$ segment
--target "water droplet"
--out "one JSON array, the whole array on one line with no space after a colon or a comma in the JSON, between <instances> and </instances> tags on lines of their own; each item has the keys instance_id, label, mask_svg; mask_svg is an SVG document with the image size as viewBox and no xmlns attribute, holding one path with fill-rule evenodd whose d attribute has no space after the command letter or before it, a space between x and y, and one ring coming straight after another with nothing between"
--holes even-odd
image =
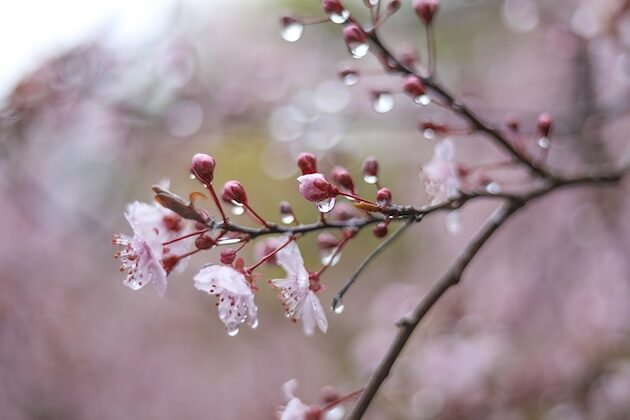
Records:
<instances>
[{"instance_id":1,"label":"water droplet","mask_svg":"<svg viewBox=\"0 0 630 420\"><path fill-rule=\"evenodd\" d=\"M459 211L455 210L448 213L445 220L446 230L450 233L455 234L459 232L461 228L461 224Z\"/></svg>"},{"instance_id":2,"label":"water droplet","mask_svg":"<svg viewBox=\"0 0 630 420\"><path fill-rule=\"evenodd\" d=\"M337 264L340 260L341 258L341 253L339 252L335 253L337 249L338 248L334 248L330 250L323 251L321 257L321 263L324 265L328 265L333 266ZM334 259L333 257L334 254Z\"/></svg>"},{"instance_id":3,"label":"water droplet","mask_svg":"<svg viewBox=\"0 0 630 420\"><path fill-rule=\"evenodd\" d=\"M489 183L488 183L485 188L488 193L493 194L497 194L501 192L501 187L497 182L493 181Z\"/></svg>"},{"instance_id":4,"label":"water droplet","mask_svg":"<svg viewBox=\"0 0 630 420\"><path fill-rule=\"evenodd\" d=\"M342 302L338 302L336 306L335 308L334 306L333 312L336 314L341 314L344 310L344 305Z\"/></svg>"},{"instance_id":5,"label":"water droplet","mask_svg":"<svg viewBox=\"0 0 630 420\"><path fill-rule=\"evenodd\" d=\"M550 146L550 141L548 137L540 137L537 143L540 148L544 149L548 149Z\"/></svg>"},{"instance_id":6,"label":"water droplet","mask_svg":"<svg viewBox=\"0 0 630 420\"><path fill-rule=\"evenodd\" d=\"M242 242L242 238L232 238L228 237L226 238L220 239L217 241L217 245L230 245Z\"/></svg>"},{"instance_id":7,"label":"water droplet","mask_svg":"<svg viewBox=\"0 0 630 420\"><path fill-rule=\"evenodd\" d=\"M196 178L196 177L192 172L191 174L190 172L189 177L191 180L195 180Z\"/></svg>"},{"instance_id":8,"label":"water droplet","mask_svg":"<svg viewBox=\"0 0 630 420\"><path fill-rule=\"evenodd\" d=\"M251 328L253 329L257 329L259 325L259 321L257 319L251 324Z\"/></svg>"},{"instance_id":9,"label":"water droplet","mask_svg":"<svg viewBox=\"0 0 630 420\"><path fill-rule=\"evenodd\" d=\"M287 224L292 224L295 219L295 217L291 214L284 214L286 215L282 215L281 218L282 223Z\"/></svg>"},{"instance_id":10,"label":"water droplet","mask_svg":"<svg viewBox=\"0 0 630 420\"><path fill-rule=\"evenodd\" d=\"M423 131L423 135L426 139L430 140L435 138L436 136L436 131L430 128L428 128Z\"/></svg>"},{"instance_id":11,"label":"water droplet","mask_svg":"<svg viewBox=\"0 0 630 420\"><path fill-rule=\"evenodd\" d=\"M348 10L344 9L338 13L332 13L329 15L330 19L333 23L341 24L347 21L350 16L350 12Z\"/></svg>"},{"instance_id":12,"label":"water droplet","mask_svg":"<svg viewBox=\"0 0 630 420\"><path fill-rule=\"evenodd\" d=\"M239 328L235 327L233 328L228 328L227 331L228 335L232 337L236 336L239 332Z\"/></svg>"},{"instance_id":13,"label":"water droplet","mask_svg":"<svg viewBox=\"0 0 630 420\"><path fill-rule=\"evenodd\" d=\"M284 40L288 42L295 42L299 40L303 34L304 30L304 25L301 23L296 21L292 21L283 27L281 31L281 35Z\"/></svg>"},{"instance_id":14,"label":"water droplet","mask_svg":"<svg viewBox=\"0 0 630 420\"><path fill-rule=\"evenodd\" d=\"M353 72L348 72L342 76L342 80L345 85L348 86L352 86L359 82L359 76L357 73Z\"/></svg>"},{"instance_id":15,"label":"water droplet","mask_svg":"<svg viewBox=\"0 0 630 420\"><path fill-rule=\"evenodd\" d=\"M231 209L232 214L238 216L244 214L245 210L245 208L241 205L233 205Z\"/></svg>"},{"instance_id":16,"label":"water droplet","mask_svg":"<svg viewBox=\"0 0 630 420\"><path fill-rule=\"evenodd\" d=\"M369 51L369 44L364 42L352 42L348 44L348 46L349 50L352 57L358 59L365 57Z\"/></svg>"},{"instance_id":17,"label":"water droplet","mask_svg":"<svg viewBox=\"0 0 630 420\"><path fill-rule=\"evenodd\" d=\"M319 211L322 213L327 213L331 211L334 207L336 202L335 197L330 197L330 198L317 202L317 206Z\"/></svg>"},{"instance_id":18,"label":"water droplet","mask_svg":"<svg viewBox=\"0 0 630 420\"><path fill-rule=\"evenodd\" d=\"M376 184L378 181L378 177L373 175L366 174L363 178L364 182L365 182L368 184Z\"/></svg>"},{"instance_id":19,"label":"water droplet","mask_svg":"<svg viewBox=\"0 0 630 420\"><path fill-rule=\"evenodd\" d=\"M374 94L373 101L373 109L378 113L386 113L392 110L394 106L394 98L392 94L388 92L378 92Z\"/></svg>"},{"instance_id":20,"label":"water droplet","mask_svg":"<svg viewBox=\"0 0 630 420\"><path fill-rule=\"evenodd\" d=\"M427 95L425 94L415 97L414 99L414 103L415 103L422 106L426 106L430 104L431 102L431 98Z\"/></svg>"}]
</instances>

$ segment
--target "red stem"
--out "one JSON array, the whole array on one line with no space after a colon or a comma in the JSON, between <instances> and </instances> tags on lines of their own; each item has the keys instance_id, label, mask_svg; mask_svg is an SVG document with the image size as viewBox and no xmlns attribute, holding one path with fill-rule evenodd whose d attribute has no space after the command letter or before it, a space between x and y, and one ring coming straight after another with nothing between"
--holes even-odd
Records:
<instances>
[{"instance_id":1,"label":"red stem","mask_svg":"<svg viewBox=\"0 0 630 420\"><path fill-rule=\"evenodd\" d=\"M220 213L224 223L228 223L228 219L225 214L221 204L212 185L213 184L204 184L208 190L209 190L216 205Z\"/></svg>"},{"instance_id":2,"label":"red stem","mask_svg":"<svg viewBox=\"0 0 630 420\"><path fill-rule=\"evenodd\" d=\"M264 227L268 228L270 227L267 221L257 214L253 209L248 203L243 203L244 207L261 223Z\"/></svg>"},{"instance_id":3,"label":"red stem","mask_svg":"<svg viewBox=\"0 0 630 420\"><path fill-rule=\"evenodd\" d=\"M208 231L210 229L205 229L203 230L194 232L174 239L163 243L162 245L164 246L193 236L202 234Z\"/></svg>"},{"instance_id":4,"label":"red stem","mask_svg":"<svg viewBox=\"0 0 630 420\"><path fill-rule=\"evenodd\" d=\"M291 235L286 242L268 254L262 257L261 260L246 269L246 271L250 272L254 270L276 254L278 252L285 247L292 241L294 240L294 239Z\"/></svg>"},{"instance_id":5,"label":"red stem","mask_svg":"<svg viewBox=\"0 0 630 420\"><path fill-rule=\"evenodd\" d=\"M364 388L362 388L358 390L337 399L337 400L333 401L322 408L322 412L325 411L329 410L333 408L339 404L353 398L357 396L364 391Z\"/></svg>"}]
</instances>

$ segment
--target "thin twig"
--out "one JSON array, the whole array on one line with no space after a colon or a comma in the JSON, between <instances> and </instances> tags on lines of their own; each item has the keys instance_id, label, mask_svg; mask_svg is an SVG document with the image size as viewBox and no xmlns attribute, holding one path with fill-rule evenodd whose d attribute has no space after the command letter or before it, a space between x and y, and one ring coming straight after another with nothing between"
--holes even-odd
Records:
<instances>
[{"instance_id":1,"label":"thin twig","mask_svg":"<svg viewBox=\"0 0 630 420\"><path fill-rule=\"evenodd\" d=\"M344 285L334 297L331 306L333 311L338 307L347 291L356 281L359 276L368 265L382 252L400 236L413 224L418 220L414 218L410 218L390 236L379 244L365 259L358 267Z\"/></svg>"}]
</instances>

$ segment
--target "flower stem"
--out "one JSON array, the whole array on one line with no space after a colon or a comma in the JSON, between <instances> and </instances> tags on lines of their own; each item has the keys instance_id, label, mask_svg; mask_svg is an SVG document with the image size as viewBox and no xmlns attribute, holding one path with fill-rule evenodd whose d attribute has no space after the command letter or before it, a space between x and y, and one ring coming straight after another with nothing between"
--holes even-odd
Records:
<instances>
[{"instance_id":1,"label":"flower stem","mask_svg":"<svg viewBox=\"0 0 630 420\"><path fill-rule=\"evenodd\" d=\"M251 266L247 268L246 267L246 271L250 272L254 270L271 258L278 252L282 249L286 247L290 242L294 240L293 236L290 236L285 243L280 246L268 254L262 257L258 262Z\"/></svg>"}]
</instances>

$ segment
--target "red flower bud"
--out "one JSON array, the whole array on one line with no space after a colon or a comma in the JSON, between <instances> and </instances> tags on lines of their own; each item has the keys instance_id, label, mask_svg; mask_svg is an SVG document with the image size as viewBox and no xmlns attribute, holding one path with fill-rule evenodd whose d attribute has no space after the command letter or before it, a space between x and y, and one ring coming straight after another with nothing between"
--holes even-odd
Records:
<instances>
[{"instance_id":1,"label":"red flower bud","mask_svg":"<svg viewBox=\"0 0 630 420\"><path fill-rule=\"evenodd\" d=\"M414 0L412 4L414 9L416 13L423 22L428 26L432 21L439 8L439 4L438 0Z\"/></svg>"},{"instance_id":2,"label":"red flower bud","mask_svg":"<svg viewBox=\"0 0 630 420\"><path fill-rule=\"evenodd\" d=\"M539 116L537 120L537 124L538 130L540 135L547 137L549 134L552 124L552 118L549 114L545 113L544 113Z\"/></svg>"},{"instance_id":3,"label":"red flower bud","mask_svg":"<svg viewBox=\"0 0 630 420\"><path fill-rule=\"evenodd\" d=\"M201 235L195 240L195 244L198 249L209 249L213 247L216 243L213 238L207 235Z\"/></svg>"},{"instance_id":4,"label":"red flower bud","mask_svg":"<svg viewBox=\"0 0 630 420\"><path fill-rule=\"evenodd\" d=\"M298 162L297 160L298 165L301 170L303 175L312 174L317 172L317 159L313 154L309 153L301 153L298 157Z\"/></svg>"},{"instance_id":5,"label":"red flower bud","mask_svg":"<svg viewBox=\"0 0 630 420\"><path fill-rule=\"evenodd\" d=\"M347 45L348 44L364 44L367 40L367 36L363 30L356 24L352 23L345 26L343 30L343 37Z\"/></svg>"},{"instance_id":6,"label":"red flower bud","mask_svg":"<svg viewBox=\"0 0 630 420\"><path fill-rule=\"evenodd\" d=\"M243 186L240 182L235 180L232 180L225 183L221 197L223 201L233 204L247 204L247 198L246 193Z\"/></svg>"},{"instance_id":7,"label":"red flower bud","mask_svg":"<svg viewBox=\"0 0 630 420\"><path fill-rule=\"evenodd\" d=\"M345 10L343 6L339 0L322 0L322 5L323 9L326 14L340 14Z\"/></svg>"},{"instance_id":8,"label":"red flower bud","mask_svg":"<svg viewBox=\"0 0 630 420\"><path fill-rule=\"evenodd\" d=\"M386 205L390 204L392 199L392 195L391 191L387 188L380 188L377 192L376 196L377 202L380 205Z\"/></svg>"},{"instance_id":9,"label":"red flower bud","mask_svg":"<svg viewBox=\"0 0 630 420\"><path fill-rule=\"evenodd\" d=\"M220 256L220 260L223 264L230 265L234 262L235 259L237 254L235 250L233 249L225 249L221 251Z\"/></svg>"},{"instance_id":10,"label":"red flower bud","mask_svg":"<svg viewBox=\"0 0 630 420\"><path fill-rule=\"evenodd\" d=\"M423 82L419 78L414 75L407 75L404 80L403 89L406 94L413 98L417 98L418 97L426 94L426 88Z\"/></svg>"},{"instance_id":11,"label":"red flower bud","mask_svg":"<svg viewBox=\"0 0 630 420\"><path fill-rule=\"evenodd\" d=\"M339 191L335 186L329 183L321 173L315 173L303 175L297 178L299 186L299 191L302 196L308 200L314 202L319 202L338 195Z\"/></svg>"},{"instance_id":12,"label":"red flower bud","mask_svg":"<svg viewBox=\"0 0 630 420\"><path fill-rule=\"evenodd\" d=\"M373 228L373 232L374 236L378 238L382 238L386 236L388 232L388 228L386 224L384 223L379 223Z\"/></svg>"},{"instance_id":13,"label":"red flower bud","mask_svg":"<svg viewBox=\"0 0 630 420\"><path fill-rule=\"evenodd\" d=\"M191 172L203 183L208 185L212 183L213 179L214 171L216 163L214 159L210 156L206 154L198 153L193 156L191 166Z\"/></svg>"},{"instance_id":14,"label":"red flower bud","mask_svg":"<svg viewBox=\"0 0 630 420\"><path fill-rule=\"evenodd\" d=\"M377 159L372 158L367 158L363 164L362 171L364 179L367 183L373 184L377 182L378 178L378 171L379 167Z\"/></svg>"},{"instance_id":15,"label":"red flower bud","mask_svg":"<svg viewBox=\"0 0 630 420\"><path fill-rule=\"evenodd\" d=\"M350 174L345 168L339 166L335 166L332 171L332 176L336 183L350 192L354 193L354 184Z\"/></svg>"},{"instance_id":16,"label":"red flower bud","mask_svg":"<svg viewBox=\"0 0 630 420\"><path fill-rule=\"evenodd\" d=\"M328 250L338 247L339 243L338 239L329 232L323 232L318 235L317 240L318 246L320 250Z\"/></svg>"}]
</instances>

